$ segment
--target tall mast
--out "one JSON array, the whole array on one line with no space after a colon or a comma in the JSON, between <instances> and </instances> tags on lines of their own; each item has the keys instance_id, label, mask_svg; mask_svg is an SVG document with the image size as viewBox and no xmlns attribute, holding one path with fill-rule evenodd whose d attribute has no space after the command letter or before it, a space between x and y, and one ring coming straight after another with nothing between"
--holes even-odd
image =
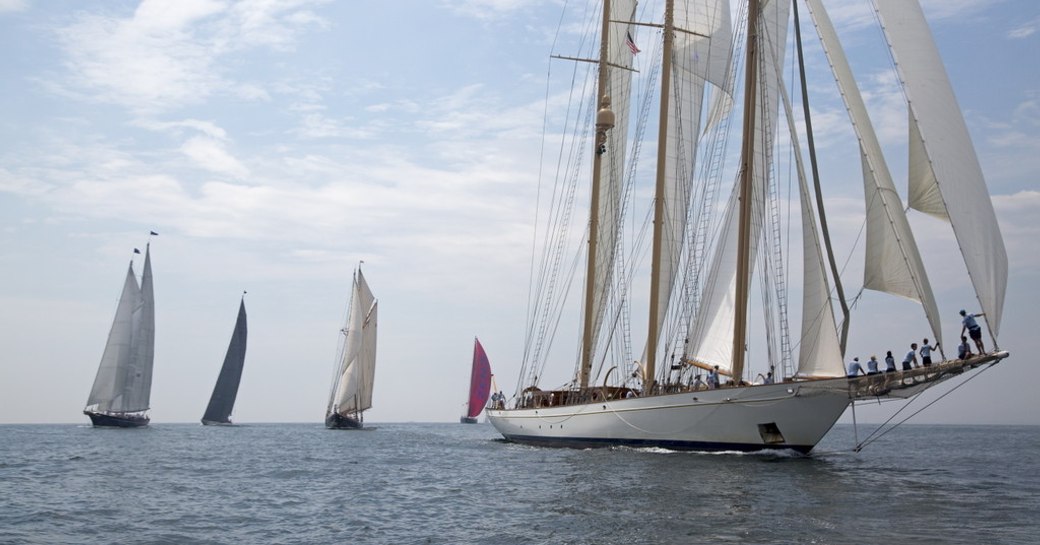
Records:
<instances>
[{"instance_id":1,"label":"tall mast","mask_svg":"<svg viewBox=\"0 0 1040 545\"><path fill-rule=\"evenodd\" d=\"M759 10L759 0L749 0L746 57L743 133L739 187L739 218L735 299L736 303L733 344L733 357L731 375L734 380L740 381L743 374L744 363L748 300L750 284L750 239L752 208L752 196L756 117L758 47L757 41Z\"/></svg>"},{"instance_id":2,"label":"tall mast","mask_svg":"<svg viewBox=\"0 0 1040 545\"><path fill-rule=\"evenodd\" d=\"M597 241L599 229L600 176L602 157L606 150L607 131L613 128L615 117L610 107L611 98L607 95L608 79L608 64L610 13L610 0L604 0L602 21L597 96L600 101L596 121L596 131L593 160L590 210L588 258L585 290L584 329L582 345L582 354L579 381L582 390L588 387L592 364L594 317L596 278Z\"/></svg>"},{"instance_id":3,"label":"tall mast","mask_svg":"<svg viewBox=\"0 0 1040 545\"><path fill-rule=\"evenodd\" d=\"M661 290L663 231L664 232L666 159L668 148L667 141L671 70L674 34L674 0L667 0L665 4L663 35L663 51L662 60L657 165L655 185L654 216L651 267L649 320L644 382L644 391L652 394L656 373L656 352L659 334L658 327L659 298L657 295Z\"/></svg>"}]
</instances>

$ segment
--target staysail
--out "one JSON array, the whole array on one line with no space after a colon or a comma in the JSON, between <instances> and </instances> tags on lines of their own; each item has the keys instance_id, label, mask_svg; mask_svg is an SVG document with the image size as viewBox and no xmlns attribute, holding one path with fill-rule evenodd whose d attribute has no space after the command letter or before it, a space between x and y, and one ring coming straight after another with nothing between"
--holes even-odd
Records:
<instances>
[{"instance_id":1,"label":"staysail","mask_svg":"<svg viewBox=\"0 0 1040 545\"><path fill-rule=\"evenodd\" d=\"M859 140L866 198L866 244L864 278L865 288L901 296L921 303L936 340L941 342L941 325L937 306L914 238L862 97L834 28L820 0L807 0L808 6Z\"/></svg>"},{"instance_id":2,"label":"staysail","mask_svg":"<svg viewBox=\"0 0 1040 545\"><path fill-rule=\"evenodd\" d=\"M471 374L467 413L466 417L473 418L479 416L484 409L490 395L491 379L491 372L489 360L479 340L475 338Z\"/></svg>"},{"instance_id":3,"label":"staysail","mask_svg":"<svg viewBox=\"0 0 1040 545\"><path fill-rule=\"evenodd\" d=\"M222 367L203 418L203 422L224 423L229 423L236 399L245 359L247 338L247 321L243 298L240 302L240 306L233 332Z\"/></svg>"},{"instance_id":4,"label":"staysail","mask_svg":"<svg viewBox=\"0 0 1040 545\"><path fill-rule=\"evenodd\" d=\"M999 332L1008 274L1007 254L981 168L964 119L930 30L918 2L913 0L876 0L875 4L902 80L908 103L910 128L910 148L909 205L913 208L950 221L977 295L993 337Z\"/></svg>"},{"instance_id":5,"label":"staysail","mask_svg":"<svg viewBox=\"0 0 1040 545\"><path fill-rule=\"evenodd\" d=\"M699 139L702 132L702 113L708 83L727 93L732 37L728 0L688 0L676 9L674 17L676 31L671 41L672 59L669 87L661 92L667 96L666 136L660 168L663 179L662 205L661 268L660 287L656 294L656 339L648 339L648 344L659 342L669 312L687 232L688 212L692 197Z\"/></svg>"},{"instance_id":6,"label":"staysail","mask_svg":"<svg viewBox=\"0 0 1040 545\"><path fill-rule=\"evenodd\" d=\"M690 326L688 358L695 363L704 367L717 365L723 374L732 373L734 324L736 313L738 222L737 208L740 203L735 186L727 206L715 252L708 274L698 311ZM756 255L762 229L771 152L779 103L778 83L785 50L789 2L773 2L763 9L759 22L763 54L757 67L760 86L754 90L757 102L754 139L758 142L753 158L751 201L752 215L750 239L750 255Z\"/></svg>"}]
</instances>

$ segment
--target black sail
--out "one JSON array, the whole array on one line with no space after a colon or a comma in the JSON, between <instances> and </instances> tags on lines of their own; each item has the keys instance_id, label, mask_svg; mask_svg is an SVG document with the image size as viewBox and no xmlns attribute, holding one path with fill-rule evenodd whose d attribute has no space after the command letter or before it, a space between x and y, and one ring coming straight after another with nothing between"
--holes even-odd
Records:
<instances>
[{"instance_id":1,"label":"black sail","mask_svg":"<svg viewBox=\"0 0 1040 545\"><path fill-rule=\"evenodd\" d=\"M247 332L246 313L243 300L240 304L238 315L233 334L219 375L210 400L202 420L204 424L229 424L231 415L239 387L246 352Z\"/></svg>"}]
</instances>

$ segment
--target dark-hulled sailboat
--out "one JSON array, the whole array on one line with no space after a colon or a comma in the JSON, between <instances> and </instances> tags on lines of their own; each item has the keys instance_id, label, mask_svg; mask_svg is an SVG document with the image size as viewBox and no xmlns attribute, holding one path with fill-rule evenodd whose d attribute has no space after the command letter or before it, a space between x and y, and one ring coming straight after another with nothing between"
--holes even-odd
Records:
<instances>
[{"instance_id":1,"label":"dark-hulled sailboat","mask_svg":"<svg viewBox=\"0 0 1040 545\"><path fill-rule=\"evenodd\" d=\"M230 418L236 400L245 359L247 339L247 320L243 296L240 305L235 326L223 364L205 413L201 420L203 425L232 425Z\"/></svg>"},{"instance_id":2,"label":"dark-hulled sailboat","mask_svg":"<svg viewBox=\"0 0 1040 545\"><path fill-rule=\"evenodd\" d=\"M149 409L154 349L154 303L149 243L146 247L142 278L139 286L134 272L132 259L127 271L121 295L96 377L83 412L88 416L95 427L121 427L126 428L147 426L150 420L146 413Z\"/></svg>"},{"instance_id":3,"label":"dark-hulled sailboat","mask_svg":"<svg viewBox=\"0 0 1040 545\"><path fill-rule=\"evenodd\" d=\"M371 408L376 356L376 342L378 302L374 297L359 267L355 273L346 326L341 330L344 337L326 411L325 424L328 429L363 429L363 411Z\"/></svg>"}]
</instances>

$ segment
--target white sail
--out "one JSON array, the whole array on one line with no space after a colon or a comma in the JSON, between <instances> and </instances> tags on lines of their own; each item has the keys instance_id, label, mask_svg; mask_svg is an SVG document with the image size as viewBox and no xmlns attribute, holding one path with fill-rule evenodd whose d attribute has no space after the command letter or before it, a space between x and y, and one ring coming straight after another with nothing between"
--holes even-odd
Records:
<instances>
[{"instance_id":1,"label":"white sail","mask_svg":"<svg viewBox=\"0 0 1040 545\"><path fill-rule=\"evenodd\" d=\"M808 0L807 4L814 21L859 141L863 169L866 209L866 249L864 275L864 288L901 296L921 303L932 330L933 338L941 343L941 325L936 303L915 241L865 105L833 26L820 0Z\"/></svg>"},{"instance_id":2,"label":"white sail","mask_svg":"<svg viewBox=\"0 0 1040 545\"><path fill-rule=\"evenodd\" d=\"M333 394L330 399L328 411L342 414L362 411L371 407L376 351L376 302L359 268L352 285L352 296L346 325L343 331L345 338L340 358L339 370L334 385Z\"/></svg>"},{"instance_id":3,"label":"white sail","mask_svg":"<svg viewBox=\"0 0 1040 545\"><path fill-rule=\"evenodd\" d=\"M690 324L688 358L704 366L718 366L722 373L732 372L734 323L736 311L736 261L739 230L737 224L738 192L736 186L731 194L701 300L701 305L694 320ZM774 139L780 95L778 88L784 58L790 2L776 0L763 7L759 25L761 36L761 52L757 78L760 84L756 90L758 107L756 111L755 138L758 143L753 159L752 200L752 222L750 238L750 255L756 255L765 213L766 191L770 169L772 143Z\"/></svg>"},{"instance_id":4,"label":"white sail","mask_svg":"<svg viewBox=\"0 0 1040 545\"><path fill-rule=\"evenodd\" d=\"M122 410L128 412L146 411L150 406L150 397L154 351L155 317L152 272L150 260L150 247L146 247L138 307L135 310L133 320L135 325L131 345L132 354L131 363L127 370L126 391Z\"/></svg>"},{"instance_id":5,"label":"white sail","mask_svg":"<svg viewBox=\"0 0 1040 545\"><path fill-rule=\"evenodd\" d=\"M675 18L676 31L672 47L673 55L671 89L666 91L669 95L665 163L659 167L664 170L664 219L661 255L661 288L657 294L657 330L659 337L667 316L685 239L697 154L706 84L711 83L720 88L728 83L728 65L732 40L728 0L689 0L676 7ZM659 339L648 339L649 344Z\"/></svg>"},{"instance_id":6,"label":"white sail","mask_svg":"<svg viewBox=\"0 0 1040 545\"><path fill-rule=\"evenodd\" d=\"M789 133L791 137L798 181L802 225L803 287L801 331L798 343L799 349L797 376L814 378L837 377L846 376L843 358L830 297L830 287L825 269L824 254L820 239L810 190L808 186L794 118L788 94L783 86L778 86L784 105Z\"/></svg>"},{"instance_id":7,"label":"white sail","mask_svg":"<svg viewBox=\"0 0 1040 545\"><path fill-rule=\"evenodd\" d=\"M116 413L129 413L145 411L149 408L154 349L154 305L150 256L150 249L146 249L142 280L139 287L133 272L132 262L128 269L123 289L96 378L87 402L88 407L95 406L98 411Z\"/></svg>"},{"instance_id":8,"label":"white sail","mask_svg":"<svg viewBox=\"0 0 1040 545\"><path fill-rule=\"evenodd\" d=\"M87 401L87 406L96 406L101 411L122 410L112 406L117 397L121 399L125 384L126 370L130 366L134 308L140 297L140 291L131 263L128 268L115 315L94 383Z\"/></svg>"},{"instance_id":9,"label":"white sail","mask_svg":"<svg viewBox=\"0 0 1040 545\"><path fill-rule=\"evenodd\" d=\"M635 28L620 21L633 21L635 13L635 0L619 0L611 3L611 19L618 22L610 24L607 53L609 65L605 93L611 100L611 108L615 115L614 127L607 134L607 140L600 164L598 195L592 197L599 204L596 211L598 225L595 244L595 273L592 284L594 294L591 308L593 329L590 345L594 351L603 320L604 312L611 297L616 283L616 264L622 221L627 133L630 118L631 84L632 71L625 68L631 68L634 53L627 43L629 36L634 38Z\"/></svg>"},{"instance_id":10,"label":"white sail","mask_svg":"<svg viewBox=\"0 0 1040 545\"><path fill-rule=\"evenodd\" d=\"M931 33L918 2L913 0L876 0L876 6L906 92L910 115L910 206L930 214L949 218L981 306L993 335L998 335L1004 301L1008 271L1007 254L978 159L965 122Z\"/></svg>"}]
</instances>

